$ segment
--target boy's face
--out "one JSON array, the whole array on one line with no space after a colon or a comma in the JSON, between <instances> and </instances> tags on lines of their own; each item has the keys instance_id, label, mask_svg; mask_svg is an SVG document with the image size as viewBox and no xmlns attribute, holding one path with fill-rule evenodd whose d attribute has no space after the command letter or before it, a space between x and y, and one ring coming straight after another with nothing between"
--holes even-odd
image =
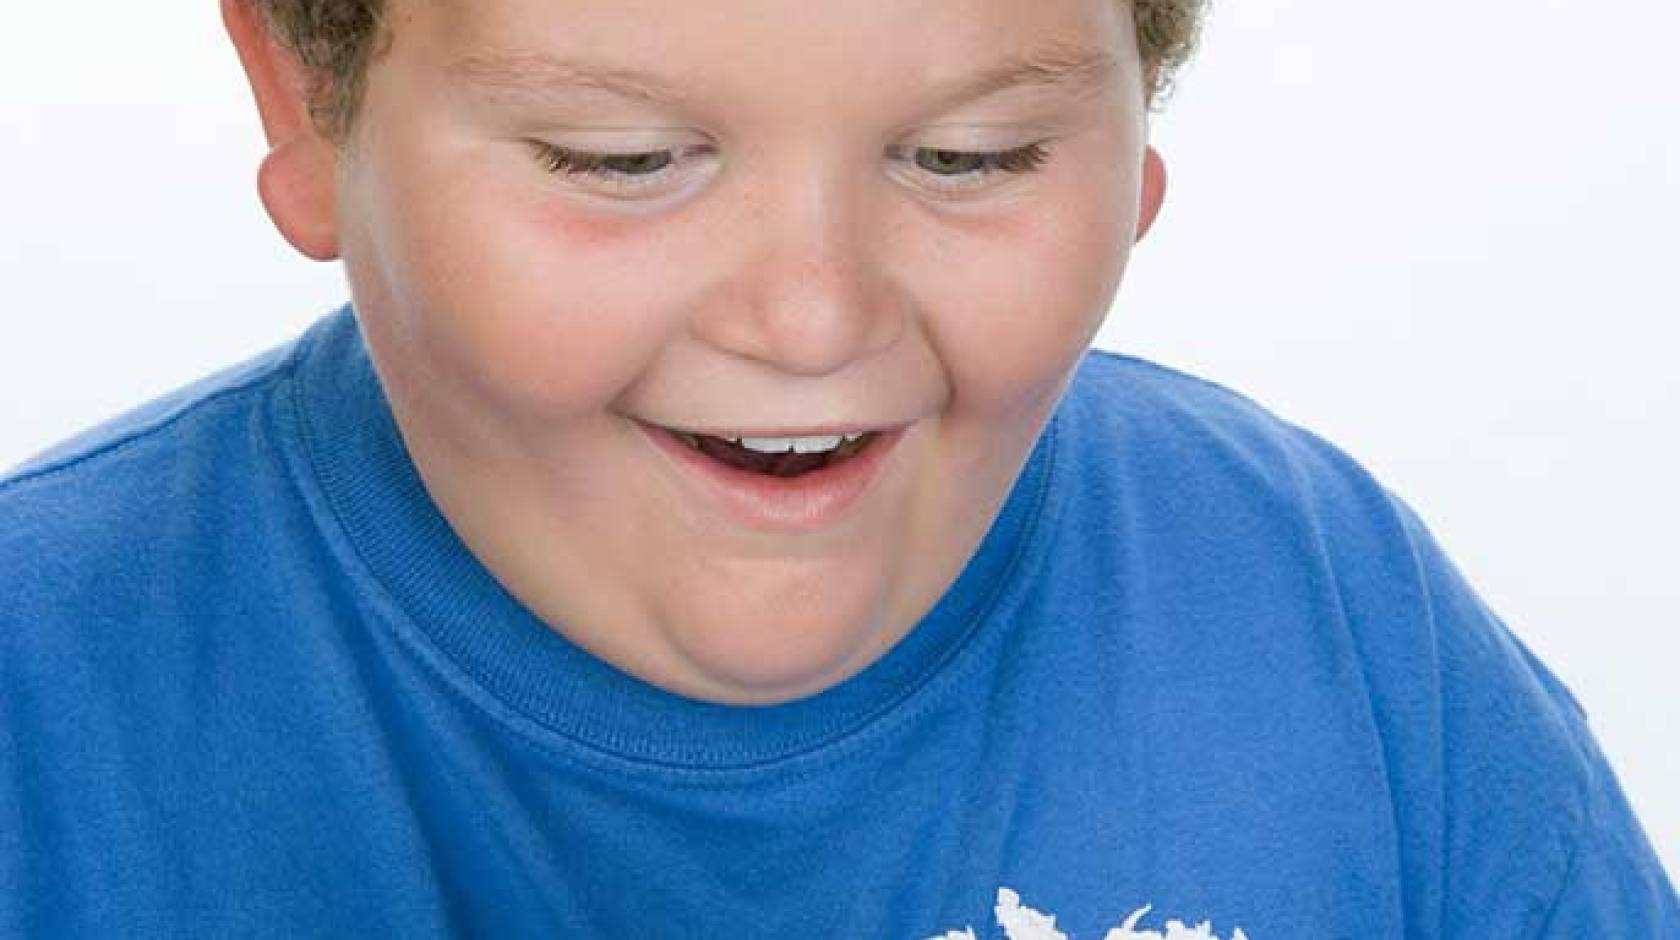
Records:
<instances>
[{"instance_id":1,"label":"boy's face","mask_svg":"<svg viewBox=\"0 0 1680 940\"><path fill-rule=\"evenodd\" d=\"M434 499L466 543L511 592L562 633L620 668L692 698L760 704L810 695L858 672L905 635L949 587L985 534L1115 294L1133 242L1160 203L1161 165L1147 149L1143 97L1130 12L1112 0L851 0L842 4L776 0L394 0L392 45L371 70L355 135L336 174L333 228L372 354L411 453ZM778 522L727 506L706 475L658 444L659 427L712 432L903 428L860 500L830 517ZM1068 66L1056 82L1030 81L963 97L977 74L1024 59ZM668 88L644 96L585 75L588 68L646 73ZM594 175L565 172L545 147L621 156ZM964 154L1018 150L1041 143L1042 165L1019 153L1004 169ZM321 163L294 162L297 189L320 183Z\"/></svg>"}]
</instances>

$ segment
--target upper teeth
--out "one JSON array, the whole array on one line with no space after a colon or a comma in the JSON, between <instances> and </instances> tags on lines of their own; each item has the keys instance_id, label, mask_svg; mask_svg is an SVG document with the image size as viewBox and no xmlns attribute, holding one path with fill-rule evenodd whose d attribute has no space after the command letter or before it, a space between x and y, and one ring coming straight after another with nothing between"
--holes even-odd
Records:
<instances>
[{"instance_id":1,"label":"upper teeth","mask_svg":"<svg viewBox=\"0 0 1680 940\"><path fill-rule=\"evenodd\" d=\"M819 453L836 449L844 442L856 441L863 436L863 431L839 436L825 436L770 438L727 438L733 443L737 443L743 448L762 453L775 454L785 453L791 451L802 454Z\"/></svg>"}]
</instances>

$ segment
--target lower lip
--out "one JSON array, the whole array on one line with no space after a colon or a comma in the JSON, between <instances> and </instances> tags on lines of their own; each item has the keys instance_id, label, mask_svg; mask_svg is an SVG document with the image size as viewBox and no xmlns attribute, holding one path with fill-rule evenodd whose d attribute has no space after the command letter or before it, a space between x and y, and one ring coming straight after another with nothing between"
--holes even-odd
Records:
<instances>
[{"instance_id":1,"label":"lower lip","mask_svg":"<svg viewBox=\"0 0 1680 940\"><path fill-rule=\"evenodd\" d=\"M738 469L706 456L674 436L671 432L637 422L638 428L675 463L684 478L692 481L721 514L742 527L784 534L813 534L842 522L862 503L876 480L881 476L887 460L907 431L906 427L880 433L870 446L851 458L796 477L779 477Z\"/></svg>"}]
</instances>

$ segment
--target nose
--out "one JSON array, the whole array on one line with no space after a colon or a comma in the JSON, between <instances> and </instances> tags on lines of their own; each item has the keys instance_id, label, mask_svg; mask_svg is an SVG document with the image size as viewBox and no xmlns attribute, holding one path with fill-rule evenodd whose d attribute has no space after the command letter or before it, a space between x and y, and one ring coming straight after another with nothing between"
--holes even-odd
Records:
<instances>
[{"instance_id":1,"label":"nose","mask_svg":"<svg viewBox=\"0 0 1680 940\"><path fill-rule=\"evenodd\" d=\"M751 359L791 375L815 377L833 373L890 349L903 334L910 313L908 300L884 264L889 247L862 183L848 184L839 173L812 172L808 163L804 172L783 173L776 182L754 186L719 238L734 239L742 250L728 254L734 260L730 278L695 315L693 329L703 341L739 357Z\"/></svg>"}]
</instances>

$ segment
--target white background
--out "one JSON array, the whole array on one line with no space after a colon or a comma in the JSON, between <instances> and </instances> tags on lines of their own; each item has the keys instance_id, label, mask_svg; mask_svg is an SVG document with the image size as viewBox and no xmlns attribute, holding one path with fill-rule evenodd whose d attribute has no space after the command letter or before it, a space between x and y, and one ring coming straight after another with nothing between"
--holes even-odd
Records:
<instances>
[{"instance_id":1,"label":"white background","mask_svg":"<svg viewBox=\"0 0 1680 940\"><path fill-rule=\"evenodd\" d=\"M1487 600L1577 693L1670 872L1680 872L1680 637L1680 494L1680 325L1680 76L1672 62L1680 8L1660 0L1426 0L1390 5L1327 0L1244 0L1216 7L1200 55L1154 128L1171 180L1164 216L1136 255L1100 345L1165 361L1237 388L1343 446L1418 509ZM261 134L212 1L130 2L20 4L0 39L0 469L93 422L291 337L346 296L339 269L293 256L268 225L254 194Z\"/></svg>"}]
</instances>

